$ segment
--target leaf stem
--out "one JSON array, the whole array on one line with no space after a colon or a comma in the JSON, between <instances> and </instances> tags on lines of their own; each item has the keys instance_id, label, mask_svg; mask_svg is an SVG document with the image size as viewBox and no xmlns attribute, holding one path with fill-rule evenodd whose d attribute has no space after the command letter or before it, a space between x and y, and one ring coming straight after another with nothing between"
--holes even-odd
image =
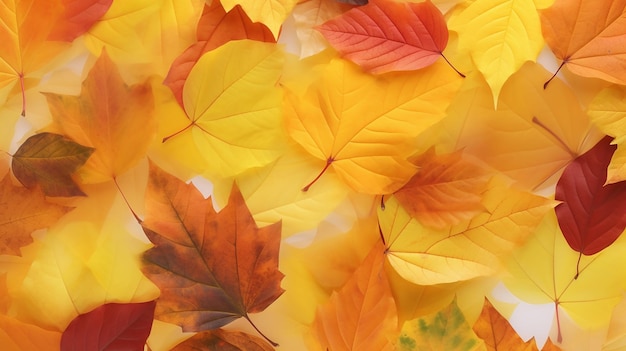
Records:
<instances>
[{"instance_id":1,"label":"leaf stem","mask_svg":"<svg viewBox=\"0 0 626 351\"><path fill-rule=\"evenodd\" d=\"M467 77L466 76L453 66L451 62L444 56L443 52L440 53L440 54L452 69L457 73L463 78Z\"/></svg>"},{"instance_id":2,"label":"leaf stem","mask_svg":"<svg viewBox=\"0 0 626 351\"><path fill-rule=\"evenodd\" d=\"M276 347L280 345L270 339L257 328L257 327L252 321L246 313L243 317L244 317L261 336L273 346Z\"/></svg>"},{"instance_id":3,"label":"leaf stem","mask_svg":"<svg viewBox=\"0 0 626 351\"><path fill-rule=\"evenodd\" d=\"M558 306L559 306L559 300L555 301L555 310L557 326L557 342L560 343L562 342L562 337L560 319Z\"/></svg>"},{"instance_id":4,"label":"leaf stem","mask_svg":"<svg viewBox=\"0 0 626 351\"><path fill-rule=\"evenodd\" d=\"M555 73L553 74L551 78L550 78L545 82L543 86L544 90L546 89L548 85L556 76L567 61L567 59L565 59L560 65L557 69Z\"/></svg>"},{"instance_id":5,"label":"leaf stem","mask_svg":"<svg viewBox=\"0 0 626 351\"><path fill-rule=\"evenodd\" d=\"M311 182L301 189L302 192L307 192L312 185L323 175L330 165L334 160L334 158L333 157L329 157L327 160L325 165L321 171Z\"/></svg>"},{"instance_id":6,"label":"leaf stem","mask_svg":"<svg viewBox=\"0 0 626 351\"><path fill-rule=\"evenodd\" d=\"M22 97L22 107L21 116L24 117L25 117L26 113L26 104L25 89L24 74L25 73L21 72L18 74L19 78L21 91Z\"/></svg>"},{"instance_id":7,"label":"leaf stem","mask_svg":"<svg viewBox=\"0 0 626 351\"><path fill-rule=\"evenodd\" d=\"M533 116L532 121L532 122L536 124L542 128L555 138L556 141L561 145L563 149L567 151L573 159L577 157L578 157L578 155L568 147L568 146L555 132L550 129L544 124L535 116Z\"/></svg>"},{"instance_id":8,"label":"leaf stem","mask_svg":"<svg viewBox=\"0 0 626 351\"><path fill-rule=\"evenodd\" d=\"M195 122L192 121L191 123L182 129L162 139L162 143L164 143L170 139L182 133L195 125Z\"/></svg>"},{"instance_id":9,"label":"leaf stem","mask_svg":"<svg viewBox=\"0 0 626 351\"><path fill-rule=\"evenodd\" d=\"M574 277L575 280L578 279L580 272L579 268L582 255L582 252L579 252L579 254L576 266L576 275Z\"/></svg>"},{"instance_id":10,"label":"leaf stem","mask_svg":"<svg viewBox=\"0 0 626 351\"><path fill-rule=\"evenodd\" d=\"M139 224L141 225L142 221L138 216L131 206L125 195L121 189L117 181L116 177L113 177L113 181L115 185L122 197L127 206Z\"/></svg>"}]
</instances>

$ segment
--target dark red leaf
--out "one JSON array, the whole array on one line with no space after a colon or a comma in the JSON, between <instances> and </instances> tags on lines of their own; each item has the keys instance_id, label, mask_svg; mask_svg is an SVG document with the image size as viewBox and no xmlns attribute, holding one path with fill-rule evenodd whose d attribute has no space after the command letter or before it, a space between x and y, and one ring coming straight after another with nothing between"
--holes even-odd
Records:
<instances>
[{"instance_id":1,"label":"dark red leaf","mask_svg":"<svg viewBox=\"0 0 626 351\"><path fill-rule=\"evenodd\" d=\"M616 146L610 144L613 138L606 136L590 150L576 158L565 170L558 182L556 188L556 200L563 201L555 209L559 224L564 236L571 248L585 255L592 255L611 245L626 228L626 185L624 181L606 185L607 169Z\"/></svg>"},{"instance_id":2,"label":"dark red leaf","mask_svg":"<svg viewBox=\"0 0 626 351\"><path fill-rule=\"evenodd\" d=\"M80 315L71 322L64 332L61 339L61 351L142 351L152 327L155 305L155 300L150 302L121 304L112 303L103 305L85 314Z\"/></svg>"}]
</instances>

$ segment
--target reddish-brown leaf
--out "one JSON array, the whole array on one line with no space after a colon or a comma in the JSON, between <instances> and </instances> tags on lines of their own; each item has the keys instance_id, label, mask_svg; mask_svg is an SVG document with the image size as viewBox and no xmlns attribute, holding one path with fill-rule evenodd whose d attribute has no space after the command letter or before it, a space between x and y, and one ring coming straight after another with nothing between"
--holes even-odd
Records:
<instances>
[{"instance_id":1,"label":"reddish-brown leaf","mask_svg":"<svg viewBox=\"0 0 626 351\"><path fill-rule=\"evenodd\" d=\"M57 21L57 24L48 37L52 40L58 40L71 42L79 36L88 31L107 11L114 0L61 0L64 9Z\"/></svg>"},{"instance_id":2,"label":"reddish-brown leaf","mask_svg":"<svg viewBox=\"0 0 626 351\"><path fill-rule=\"evenodd\" d=\"M214 49L232 40L249 39L267 42L275 42L274 36L266 26L260 23L253 23L239 5L235 6L231 11L226 12L219 1L214 1L209 5L205 5L202 16L197 27L197 42L188 48L178 57L173 62L164 83L173 91L175 97L181 106L183 106L182 97L183 86L191 70L200 57L205 53Z\"/></svg>"},{"instance_id":3,"label":"reddish-brown leaf","mask_svg":"<svg viewBox=\"0 0 626 351\"><path fill-rule=\"evenodd\" d=\"M47 196L81 196L85 195L72 178L72 174L84 164L95 150L91 148L76 143L62 135L50 133L40 133L30 137L21 145L12 158L12 169L15 176L25 187L32 188L39 185Z\"/></svg>"},{"instance_id":4,"label":"reddish-brown leaf","mask_svg":"<svg viewBox=\"0 0 626 351\"><path fill-rule=\"evenodd\" d=\"M626 228L626 181L619 182L605 185L607 176L607 168L617 145L611 145L612 138L607 136L588 151L578 157L566 168L557 184L555 199L563 202L555 208L559 225L565 238L572 249L586 255L592 255L602 250L612 244Z\"/></svg>"},{"instance_id":5,"label":"reddish-brown leaf","mask_svg":"<svg viewBox=\"0 0 626 351\"><path fill-rule=\"evenodd\" d=\"M152 327L155 305L154 301L149 302L120 304L112 303L103 305L87 313L78 316L71 322L63 333L61 339L61 351L80 351L87 350L110 351L142 351Z\"/></svg>"},{"instance_id":6,"label":"reddish-brown leaf","mask_svg":"<svg viewBox=\"0 0 626 351\"><path fill-rule=\"evenodd\" d=\"M218 214L213 208L211 199L205 199L193 185L186 184L151 164L146 200L146 218L142 225L146 234L155 246L144 254L144 273L162 290L156 309L156 318L164 321L181 325L184 331L198 331L218 328L240 317L248 319L248 314L263 311L284 292L280 285L283 275L278 269L278 255L281 237L280 222L258 229L237 187L233 188L227 205Z\"/></svg>"},{"instance_id":7,"label":"reddish-brown leaf","mask_svg":"<svg viewBox=\"0 0 626 351\"><path fill-rule=\"evenodd\" d=\"M216 329L199 333L179 344L170 351L195 351L199 350L212 351L272 351L275 349L262 339L240 331L232 331L221 329Z\"/></svg>"},{"instance_id":8,"label":"reddish-brown leaf","mask_svg":"<svg viewBox=\"0 0 626 351\"><path fill-rule=\"evenodd\" d=\"M43 191L38 187L30 189L12 185L9 173L0 182L0 254L7 254L20 255L19 248L32 242L31 234L34 230L47 227L55 223L59 218L72 209L71 207L67 207L51 203L46 201Z\"/></svg>"},{"instance_id":9,"label":"reddish-brown leaf","mask_svg":"<svg viewBox=\"0 0 626 351\"><path fill-rule=\"evenodd\" d=\"M372 0L367 5L354 8L318 27L320 31L333 47L346 57L372 73L382 73L391 71L416 70L432 64L440 57L448 42L448 31L445 20L441 12L429 0L419 3L408 3L385 0Z\"/></svg>"}]
</instances>

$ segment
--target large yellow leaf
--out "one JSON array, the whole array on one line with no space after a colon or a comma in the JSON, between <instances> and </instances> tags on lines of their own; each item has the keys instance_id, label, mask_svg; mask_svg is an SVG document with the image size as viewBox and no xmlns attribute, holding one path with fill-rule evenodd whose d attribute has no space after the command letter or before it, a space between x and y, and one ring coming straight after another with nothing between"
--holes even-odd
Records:
<instances>
[{"instance_id":1,"label":"large yellow leaf","mask_svg":"<svg viewBox=\"0 0 626 351\"><path fill-rule=\"evenodd\" d=\"M275 44L246 40L228 42L219 48L205 54L200 58L190 73L183 90L183 101L189 121L185 128L164 140L177 137L179 133L191 132L198 148L207 161L208 172L223 177L235 176L249 169L265 166L279 156L284 145L284 135L281 116L281 91L276 84L280 75L284 55L282 49Z\"/></svg>"},{"instance_id":2,"label":"large yellow leaf","mask_svg":"<svg viewBox=\"0 0 626 351\"><path fill-rule=\"evenodd\" d=\"M220 0L224 8L227 12L233 10L231 9L239 4L253 22L259 22L265 24L272 32L275 38L277 38L283 23L291 12L298 0Z\"/></svg>"},{"instance_id":3,"label":"large yellow leaf","mask_svg":"<svg viewBox=\"0 0 626 351\"><path fill-rule=\"evenodd\" d=\"M426 69L409 73L393 73L378 77L365 74L355 65L345 60L335 59L324 67L320 76L305 94L299 95L293 91L303 91L302 87L290 86L285 105L288 130L291 136L310 153L320 160L321 175L329 168L333 170L355 191L371 194L391 193L406 183L415 171L415 167L406 159L414 150L414 140L422 131L442 118L447 106L460 84L462 79L444 63L439 62ZM317 178L302 190L308 189Z\"/></svg>"},{"instance_id":4,"label":"large yellow leaf","mask_svg":"<svg viewBox=\"0 0 626 351\"><path fill-rule=\"evenodd\" d=\"M448 23L449 28L459 34L459 45L461 49L469 51L476 65L486 78L493 93L493 100L497 103L500 90L508 78L520 68L525 61L534 61L543 47L543 37L541 33L541 25L535 4L531 1L525 0L476 0L467 7L454 13Z\"/></svg>"},{"instance_id":5,"label":"large yellow leaf","mask_svg":"<svg viewBox=\"0 0 626 351\"><path fill-rule=\"evenodd\" d=\"M607 183L615 183L626 179L626 88L622 86L618 86L614 85L603 90L597 95L588 107L588 113L595 124L606 134L615 137L614 144L617 144L617 149L612 158L608 168Z\"/></svg>"},{"instance_id":6,"label":"large yellow leaf","mask_svg":"<svg viewBox=\"0 0 626 351\"><path fill-rule=\"evenodd\" d=\"M482 204L486 210L469 219L441 230L429 229L410 216L394 197L388 198L384 209L379 210L380 227L387 249L387 258L396 271L404 278L416 284L427 285L455 282L496 273L501 267L500 257L509 253L517 246L522 244L547 211L551 210L553 201L528 193L508 188L499 179L494 179L482 195Z\"/></svg>"},{"instance_id":7,"label":"large yellow leaf","mask_svg":"<svg viewBox=\"0 0 626 351\"><path fill-rule=\"evenodd\" d=\"M622 237L609 247L596 255L580 257L578 252L571 249L560 231L555 214L551 211L543 220L525 246L513 252L508 264L508 275L503 278L504 284L517 297L530 304L555 304L556 341L561 341L561 324L566 317L571 318L581 329L592 329L604 327L608 325L613 309L621 299L626 280L626 271L614 267L623 267L626 263L626 257L623 253L626 248L626 237ZM575 279L577 263L580 258L579 278Z\"/></svg>"}]
</instances>

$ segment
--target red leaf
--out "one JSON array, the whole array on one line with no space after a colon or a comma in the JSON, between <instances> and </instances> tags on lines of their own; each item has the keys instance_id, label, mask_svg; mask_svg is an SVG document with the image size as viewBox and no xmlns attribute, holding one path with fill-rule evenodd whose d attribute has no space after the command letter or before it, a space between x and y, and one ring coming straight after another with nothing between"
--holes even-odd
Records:
<instances>
[{"instance_id":1,"label":"red leaf","mask_svg":"<svg viewBox=\"0 0 626 351\"><path fill-rule=\"evenodd\" d=\"M437 7L429 1L418 3L404 3L387 0L374 0L363 6L354 8L340 16L321 25L318 29L335 49L347 58L358 64L366 70L375 73L405 70L416 70L431 65L440 57L448 42L448 31L444 17Z\"/></svg>"},{"instance_id":2,"label":"red leaf","mask_svg":"<svg viewBox=\"0 0 626 351\"><path fill-rule=\"evenodd\" d=\"M611 145L612 138L607 136L600 141L590 150L576 158L565 170L558 182L556 188L555 199L563 202L555 208L559 224L565 238L572 249L586 255L592 255L611 245L626 228L626 181L605 185L607 174L607 168L616 149L616 145Z\"/></svg>"},{"instance_id":3,"label":"red leaf","mask_svg":"<svg viewBox=\"0 0 626 351\"><path fill-rule=\"evenodd\" d=\"M106 13L114 0L61 0L64 9L57 22L57 26L50 32L49 40L60 40L70 42L86 32Z\"/></svg>"},{"instance_id":4,"label":"red leaf","mask_svg":"<svg viewBox=\"0 0 626 351\"><path fill-rule=\"evenodd\" d=\"M189 47L179 56L173 62L164 83L173 91L175 97L181 106L183 106L182 97L183 86L191 70L197 61L203 54L216 48L232 40L249 39L267 42L276 42L272 33L265 25L259 23L253 23L239 5L228 12L225 11L219 1L214 1L209 5L205 6L197 27L197 42Z\"/></svg>"},{"instance_id":5,"label":"red leaf","mask_svg":"<svg viewBox=\"0 0 626 351\"><path fill-rule=\"evenodd\" d=\"M95 351L139 351L144 350L144 346L152 327L156 301L140 303L118 304L113 303L103 305L85 314L80 315L71 322L64 332L61 339L61 351L80 351L84 350Z\"/></svg>"}]
</instances>

